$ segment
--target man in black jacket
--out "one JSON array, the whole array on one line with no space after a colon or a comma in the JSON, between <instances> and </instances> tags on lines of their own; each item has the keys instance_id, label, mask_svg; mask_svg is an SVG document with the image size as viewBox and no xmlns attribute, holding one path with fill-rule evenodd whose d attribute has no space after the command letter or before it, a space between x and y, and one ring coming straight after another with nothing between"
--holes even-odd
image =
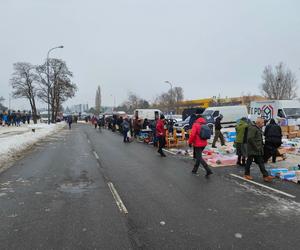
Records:
<instances>
[{"instance_id":1,"label":"man in black jacket","mask_svg":"<svg viewBox=\"0 0 300 250\"><path fill-rule=\"evenodd\" d=\"M216 118L215 123L215 134L214 139L212 145L213 148L216 148L216 142L217 142L219 138L221 142L222 147L223 146L225 146L225 142L224 137L221 131L222 127L221 122L223 118L223 116L221 114Z\"/></svg>"},{"instance_id":2,"label":"man in black jacket","mask_svg":"<svg viewBox=\"0 0 300 250\"><path fill-rule=\"evenodd\" d=\"M282 142L282 131L280 126L276 124L275 120L273 119L271 119L269 123L266 127L264 134L265 138L264 153L264 159L265 163L268 162L269 159L272 155L272 162L275 163L276 161L277 149L281 146Z\"/></svg>"}]
</instances>

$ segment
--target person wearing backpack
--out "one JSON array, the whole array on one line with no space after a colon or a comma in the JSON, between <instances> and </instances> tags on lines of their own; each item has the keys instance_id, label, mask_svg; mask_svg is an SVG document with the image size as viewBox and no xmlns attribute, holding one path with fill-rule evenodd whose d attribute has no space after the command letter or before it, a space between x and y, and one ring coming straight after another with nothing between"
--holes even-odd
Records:
<instances>
[{"instance_id":1,"label":"person wearing backpack","mask_svg":"<svg viewBox=\"0 0 300 250\"><path fill-rule=\"evenodd\" d=\"M189 145L194 147L194 149L196 160L192 173L195 174L197 173L200 164L200 162L206 171L206 177L207 177L213 173L206 162L205 161L202 157L202 153L205 148L207 145L207 141L211 136L211 132L210 128L206 125L206 120L202 117L200 116L193 125L191 133L189 139Z\"/></svg>"},{"instance_id":2,"label":"person wearing backpack","mask_svg":"<svg viewBox=\"0 0 300 250\"><path fill-rule=\"evenodd\" d=\"M264 161L264 153L263 138L263 134L262 129L264 125L264 121L265 120L260 117L258 117L255 123L256 124L250 124L248 128L247 143L247 150L248 158L246 163L245 170L244 178L248 180L253 180L253 178L250 174L250 168L253 162L253 161L258 165L263 176L263 180L266 182L272 182L272 181L274 177L270 176L268 172L265 168Z\"/></svg>"}]
</instances>

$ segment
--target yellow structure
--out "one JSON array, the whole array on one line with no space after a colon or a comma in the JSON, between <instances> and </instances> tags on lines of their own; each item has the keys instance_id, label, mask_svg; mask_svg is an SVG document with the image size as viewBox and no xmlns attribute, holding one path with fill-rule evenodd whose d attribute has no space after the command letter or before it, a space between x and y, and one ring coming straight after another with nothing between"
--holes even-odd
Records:
<instances>
[{"instance_id":1,"label":"yellow structure","mask_svg":"<svg viewBox=\"0 0 300 250\"><path fill-rule=\"evenodd\" d=\"M213 98L206 98L208 99L204 99L188 100L179 102L178 105L180 107L199 107L208 108L214 100Z\"/></svg>"}]
</instances>

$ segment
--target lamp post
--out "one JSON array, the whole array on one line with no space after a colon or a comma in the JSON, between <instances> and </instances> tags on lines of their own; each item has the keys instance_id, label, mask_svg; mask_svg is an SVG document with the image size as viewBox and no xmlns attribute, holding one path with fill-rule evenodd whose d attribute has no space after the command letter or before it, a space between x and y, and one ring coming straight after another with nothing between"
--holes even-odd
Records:
<instances>
[{"instance_id":1,"label":"lamp post","mask_svg":"<svg viewBox=\"0 0 300 250\"><path fill-rule=\"evenodd\" d=\"M48 124L50 124L50 85L49 68L49 56L50 52L56 49L62 48L61 49L65 47L62 45L60 46L54 47L50 49L47 53L47 83L48 87L47 92L48 108Z\"/></svg>"},{"instance_id":2,"label":"lamp post","mask_svg":"<svg viewBox=\"0 0 300 250\"><path fill-rule=\"evenodd\" d=\"M166 81L164 82L170 85L171 93L171 107L172 109L173 101L173 85L170 81Z\"/></svg>"},{"instance_id":3,"label":"lamp post","mask_svg":"<svg viewBox=\"0 0 300 250\"><path fill-rule=\"evenodd\" d=\"M113 112L114 112L116 105L116 96L112 94L109 96L113 97L114 104L113 108Z\"/></svg>"}]
</instances>

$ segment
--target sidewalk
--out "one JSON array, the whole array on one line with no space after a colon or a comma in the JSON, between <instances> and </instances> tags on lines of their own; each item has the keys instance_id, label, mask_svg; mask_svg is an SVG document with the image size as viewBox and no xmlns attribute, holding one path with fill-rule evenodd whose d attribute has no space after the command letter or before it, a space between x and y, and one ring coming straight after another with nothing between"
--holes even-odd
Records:
<instances>
[{"instance_id":1,"label":"sidewalk","mask_svg":"<svg viewBox=\"0 0 300 250\"><path fill-rule=\"evenodd\" d=\"M67 124L63 122L62 123L52 124L48 125L43 123L33 124L26 124L19 127L12 126L10 127L0 127L0 166L5 163L9 161L14 155L24 150L38 141L53 133L62 128ZM32 131L34 128L35 132Z\"/></svg>"}]
</instances>

